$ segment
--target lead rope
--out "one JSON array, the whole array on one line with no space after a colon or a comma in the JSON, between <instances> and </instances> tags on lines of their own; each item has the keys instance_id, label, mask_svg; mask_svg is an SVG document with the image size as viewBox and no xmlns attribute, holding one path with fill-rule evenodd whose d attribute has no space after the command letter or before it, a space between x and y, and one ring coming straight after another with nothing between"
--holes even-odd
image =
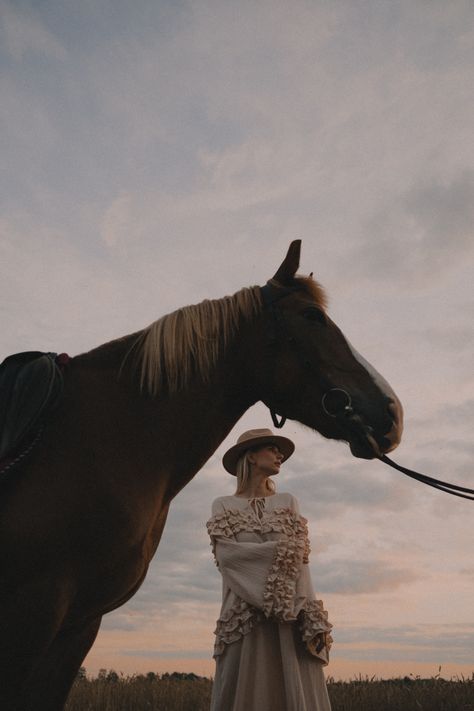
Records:
<instances>
[{"instance_id":1,"label":"lead rope","mask_svg":"<svg viewBox=\"0 0 474 711\"><path fill-rule=\"evenodd\" d=\"M324 410L328 415L337 419L342 419L360 434L364 436L371 445L375 455L379 460L406 475L428 485L450 494L470 500L474 500L474 490L469 488L442 481L399 465L384 454L380 454L376 449L376 444L373 439L371 427L364 424L362 420L354 412L350 395L344 390L340 388L334 388L323 395L322 402L322 406ZM331 395L332 399L332 404L328 401ZM334 407L334 412L330 410Z\"/></svg>"},{"instance_id":2,"label":"lead rope","mask_svg":"<svg viewBox=\"0 0 474 711\"><path fill-rule=\"evenodd\" d=\"M404 467L396 463L385 455L378 455L379 460L408 476L428 485L450 494L470 500L474 500L474 490L464 487L439 480ZM459 492L466 492L464 494Z\"/></svg>"}]
</instances>

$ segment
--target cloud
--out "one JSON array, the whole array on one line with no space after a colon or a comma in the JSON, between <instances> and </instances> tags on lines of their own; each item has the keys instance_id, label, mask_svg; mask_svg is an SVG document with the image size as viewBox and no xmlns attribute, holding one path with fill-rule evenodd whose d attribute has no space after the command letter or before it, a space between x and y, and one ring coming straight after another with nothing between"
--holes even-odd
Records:
<instances>
[{"instance_id":1,"label":"cloud","mask_svg":"<svg viewBox=\"0 0 474 711\"><path fill-rule=\"evenodd\" d=\"M469 258L474 248L473 232L474 216L474 170L464 170L449 182L425 179L380 207L363 228L368 237L362 239L357 252L355 265L360 274L386 279L396 275L412 287L433 287L446 272Z\"/></svg>"},{"instance_id":2,"label":"cloud","mask_svg":"<svg viewBox=\"0 0 474 711\"><path fill-rule=\"evenodd\" d=\"M464 354L472 355L472 334L466 326L466 324L461 324L443 323L436 326L423 327L422 333L418 330L416 335L420 336L434 347L447 353L455 351L458 358ZM416 337L414 331L412 336Z\"/></svg>"},{"instance_id":3,"label":"cloud","mask_svg":"<svg viewBox=\"0 0 474 711\"><path fill-rule=\"evenodd\" d=\"M372 510L398 511L411 506L408 494L403 492L396 482L387 478L374 470L381 466L376 462L357 461L353 459L347 448L339 443L325 443L324 449L320 446L307 444L286 466L287 470L284 474L285 485L298 492L306 517L312 517L317 521L336 515L349 507L362 511Z\"/></svg>"},{"instance_id":4,"label":"cloud","mask_svg":"<svg viewBox=\"0 0 474 711\"><path fill-rule=\"evenodd\" d=\"M135 656L153 659L175 659L179 660L183 658L183 650L169 651L144 649L130 650L125 649L122 653L129 656ZM186 651L186 659L209 659L210 653L209 647L199 650Z\"/></svg>"},{"instance_id":5,"label":"cloud","mask_svg":"<svg viewBox=\"0 0 474 711\"><path fill-rule=\"evenodd\" d=\"M456 428L461 424L471 430L474 425L474 397L459 401L448 403L438 408L436 412L432 415L432 420L437 420L441 417L445 418L448 422L452 422Z\"/></svg>"},{"instance_id":6,"label":"cloud","mask_svg":"<svg viewBox=\"0 0 474 711\"><path fill-rule=\"evenodd\" d=\"M472 249L474 233L474 170L465 170L449 183L445 184L434 183L416 186L406 195L404 203L407 214L413 219L420 237L420 250L431 254L431 259L449 261L457 255L469 254Z\"/></svg>"},{"instance_id":7,"label":"cloud","mask_svg":"<svg viewBox=\"0 0 474 711\"><path fill-rule=\"evenodd\" d=\"M3 0L0 4L0 39L2 46L14 60L20 61L29 53L57 60L63 60L67 59L67 53L62 43L46 26L42 21L38 13L30 7L27 11L21 8L16 4Z\"/></svg>"},{"instance_id":8,"label":"cloud","mask_svg":"<svg viewBox=\"0 0 474 711\"><path fill-rule=\"evenodd\" d=\"M135 631L141 629L145 623L144 615L139 613L136 606L133 611L129 610L118 610L104 616L101 626L101 631L119 630L129 632Z\"/></svg>"},{"instance_id":9,"label":"cloud","mask_svg":"<svg viewBox=\"0 0 474 711\"><path fill-rule=\"evenodd\" d=\"M318 591L325 593L352 595L377 593L391 591L420 578L420 574L415 572L411 569L396 568L383 562L346 559L339 559L335 558L329 563L318 563L316 570L316 584Z\"/></svg>"},{"instance_id":10,"label":"cloud","mask_svg":"<svg viewBox=\"0 0 474 711\"><path fill-rule=\"evenodd\" d=\"M350 659L371 660L375 659L416 661L422 658L424 662L443 663L472 663L472 651L474 647L474 628L467 624L440 625L436 624L422 624L393 627L379 627L367 626L363 628L357 626L340 628L334 631L334 655Z\"/></svg>"},{"instance_id":11,"label":"cloud","mask_svg":"<svg viewBox=\"0 0 474 711\"><path fill-rule=\"evenodd\" d=\"M130 237L131 217L130 212L132 197L127 194L122 194L114 200L104 213L101 229L101 236L105 243L110 247L114 247L121 241Z\"/></svg>"}]
</instances>

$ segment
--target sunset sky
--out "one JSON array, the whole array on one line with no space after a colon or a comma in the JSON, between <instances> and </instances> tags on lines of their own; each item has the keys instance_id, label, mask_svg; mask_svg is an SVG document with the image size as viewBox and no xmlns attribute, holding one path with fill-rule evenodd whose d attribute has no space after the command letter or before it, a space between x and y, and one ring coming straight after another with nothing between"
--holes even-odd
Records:
<instances>
[{"instance_id":1,"label":"sunset sky","mask_svg":"<svg viewBox=\"0 0 474 711\"><path fill-rule=\"evenodd\" d=\"M301 274L313 272L329 293L329 313L354 345L389 381L405 406L405 434L394 460L434 476L474 488L473 287L474 161L472 69L474 65L474 5L468 1L314 0L133 0L0 0L1 119L0 306L0 359L21 350L65 351L74 355L141 328L177 307L229 294L272 277L293 238L302 238ZM433 490L377 463L354 459L346 445L329 441L292 421L281 432L295 441L298 451L277 476L279 490L293 492L310 524L312 580L334 624L332 659L327 676L422 674L469 675L474 671L474 503ZM105 666L125 673L178 670L212 675L213 632L220 605L221 585L205 529L213 497L233 493L234 480L221 467L222 454L245 428L273 426L268 412L260 403L248 412L190 485L174 500L161 544L142 589L127 605L105 617L99 637L85 664L90 674Z\"/></svg>"}]
</instances>

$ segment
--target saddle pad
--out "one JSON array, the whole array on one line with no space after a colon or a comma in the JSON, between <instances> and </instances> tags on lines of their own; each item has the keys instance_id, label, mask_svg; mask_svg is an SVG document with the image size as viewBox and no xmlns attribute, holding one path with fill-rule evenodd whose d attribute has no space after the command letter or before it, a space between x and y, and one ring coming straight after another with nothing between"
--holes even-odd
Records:
<instances>
[{"instance_id":1,"label":"saddle pad","mask_svg":"<svg viewBox=\"0 0 474 711\"><path fill-rule=\"evenodd\" d=\"M57 402L63 390L63 379L61 371L55 361L56 354L32 351L15 354L6 358L0 366L0 460L12 454L28 436L33 434L40 424L44 416Z\"/></svg>"}]
</instances>

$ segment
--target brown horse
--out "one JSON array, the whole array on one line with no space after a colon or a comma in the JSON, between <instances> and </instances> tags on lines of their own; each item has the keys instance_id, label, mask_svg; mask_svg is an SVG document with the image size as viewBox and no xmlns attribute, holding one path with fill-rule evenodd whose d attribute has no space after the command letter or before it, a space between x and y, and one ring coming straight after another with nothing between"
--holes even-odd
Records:
<instances>
[{"instance_id":1,"label":"brown horse","mask_svg":"<svg viewBox=\"0 0 474 711\"><path fill-rule=\"evenodd\" d=\"M400 403L385 381L353 349L326 313L323 289L310 277L296 277L301 243L296 240L268 286L244 289L229 297L184 308L157 321L147 329L112 342L72 359L65 371L65 393L58 409L49 419L41 441L2 494L0 522L0 710L5 711L55 711L62 709L79 667L98 633L102 615L125 603L140 587L161 537L171 500L198 472L248 408L260 400L276 412L299 421L330 438L348 441L354 455L367 458L393 449L400 441L402 413ZM352 417L340 417L342 410L350 410Z\"/></svg>"}]
</instances>

